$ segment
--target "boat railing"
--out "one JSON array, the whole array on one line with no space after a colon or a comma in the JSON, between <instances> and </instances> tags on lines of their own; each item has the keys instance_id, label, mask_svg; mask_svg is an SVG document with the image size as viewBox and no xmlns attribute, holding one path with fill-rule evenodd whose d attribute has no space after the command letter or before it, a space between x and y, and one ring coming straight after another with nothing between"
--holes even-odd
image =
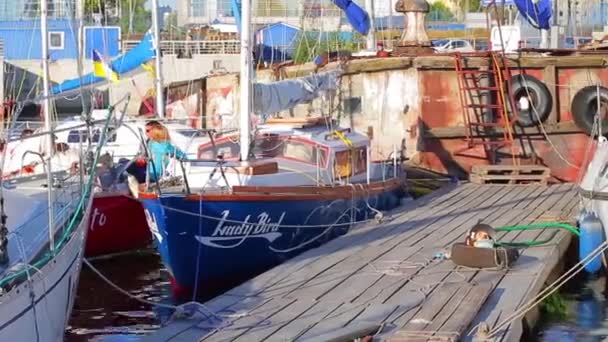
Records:
<instances>
[{"instance_id":1,"label":"boat railing","mask_svg":"<svg viewBox=\"0 0 608 342\"><path fill-rule=\"evenodd\" d=\"M160 42L160 48L164 56L165 55L176 55L186 57L193 55L212 55L221 54L238 55L240 52L240 44L239 40L164 40ZM123 42L123 48L126 52L141 42L140 41L128 40Z\"/></svg>"}]
</instances>

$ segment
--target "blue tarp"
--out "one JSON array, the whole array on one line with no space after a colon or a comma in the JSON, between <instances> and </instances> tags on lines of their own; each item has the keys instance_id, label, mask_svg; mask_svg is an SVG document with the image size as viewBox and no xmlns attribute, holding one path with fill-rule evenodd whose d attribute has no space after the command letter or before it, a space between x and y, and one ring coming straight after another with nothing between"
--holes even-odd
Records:
<instances>
[{"instance_id":1,"label":"blue tarp","mask_svg":"<svg viewBox=\"0 0 608 342\"><path fill-rule=\"evenodd\" d=\"M233 13L235 19L235 23L237 27L239 34L241 31L241 4L239 0L231 0L231 5Z\"/></svg>"},{"instance_id":2,"label":"blue tarp","mask_svg":"<svg viewBox=\"0 0 608 342\"><path fill-rule=\"evenodd\" d=\"M141 42L122 56L120 56L110 63L112 69L120 75L134 70L155 57L155 48L152 34L150 30L143 38ZM92 72L79 78L64 81L64 82L52 88L52 94L57 94L79 88L81 84L84 86L89 86L107 79L100 77L96 77Z\"/></svg>"},{"instance_id":3,"label":"blue tarp","mask_svg":"<svg viewBox=\"0 0 608 342\"><path fill-rule=\"evenodd\" d=\"M367 35L369 31L370 27L370 20L368 14L364 10L351 0L332 0L335 5L344 11L345 14L352 27L358 32L363 35Z\"/></svg>"},{"instance_id":4,"label":"blue tarp","mask_svg":"<svg viewBox=\"0 0 608 342\"><path fill-rule=\"evenodd\" d=\"M522 16L526 18L529 23L534 27L538 29L543 29L547 30L550 29L550 23L552 15L552 9L551 0L514 0L516 6L520 12Z\"/></svg>"}]
</instances>

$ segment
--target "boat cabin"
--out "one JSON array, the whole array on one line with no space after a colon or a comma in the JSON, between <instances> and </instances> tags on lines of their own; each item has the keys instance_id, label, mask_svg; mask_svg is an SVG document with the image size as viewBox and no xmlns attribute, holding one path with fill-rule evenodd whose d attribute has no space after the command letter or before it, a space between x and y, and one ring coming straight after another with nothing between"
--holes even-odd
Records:
<instances>
[{"instance_id":1,"label":"boat cabin","mask_svg":"<svg viewBox=\"0 0 608 342\"><path fill-rule=\"evenodd\" d=\"M369 157L370 140L367 136L353 131L349 128L332 128L332 124L323 118L307 118L303 119L270 119L263 125L258 126L251 153L251 164L244 169L239 161L240 148L238 135L225 136L200 146L198 153L199 162L192 162L191 168L217 168L221 163L225 177L224 182L233 185L263 185L277 185L284 182L290 185L300 185L341 184L382 178L381 168L387 168L380 164L370 164ZM189 177L189 184L196 184L200 181ZM222 172L215 172L213 176L218 177Z\"/></svg>"}]
</instances>

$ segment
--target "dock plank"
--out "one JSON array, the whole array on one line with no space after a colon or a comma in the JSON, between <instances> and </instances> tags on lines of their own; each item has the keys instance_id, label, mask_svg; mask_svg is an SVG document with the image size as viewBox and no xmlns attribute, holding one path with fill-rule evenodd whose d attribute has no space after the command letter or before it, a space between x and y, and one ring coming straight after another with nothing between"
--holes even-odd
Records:
<instances>
[{"instance_id":1,"label":"dock plank","mask_svg":"<svg viewBox=\"0 0 608 342\"><path fill-rule=\"evenodd\" d=\"M507 211L503 211L501 216L494 220L487 222L495 226L501 226L504 224L516 224L532 217L537 217L536 211L542 204L550 205L554 202L548 202L546 198L552 198L555 202L559 199L558 195L554 194L556 189L552 189L539 187L528 197L520 201L513 201L517 204ZM420 276L417 280L421 283L437 284L443 282L450 281L469 282L475 277L478 272L468 272L463 275L459 267L453 268L452 265L444 263L438 266L440 270L428 271L429 275L425 273ZM392 321L398 326L405 324L416 315L416 311L412 311ZM410 283L401 290L406 294L415 290L416 283ZM507 271L500 270L491 274L503 274ZM393 300L397 298L403 297L403 294L397 294ZM513 234L512 238L517 237ZM432 291L429 295L433 295ZM527 210L522 209L527 207Z\"/></svg>"},{"instance_id":2,"label":"dock plank","mask_svg":"<svg viewBox=\"0 0 608 342\"><path fill-rule=\"evenodd\" d=\"M535 295L541 288L548 274L558 262L560 254L564 253L570 237L567 233L560 233L555 238L555 243L544 246L533 247L524 249L519 258L527 262L514 265L510 272L500 277L494 277L494 281L499 280L496 290L488 298L489 305L483 308L472 323L472 327L484 321L492 328L512 312L518 308L529 298ZM553 211L557 211L561 208L569 211L576 194L572 187L562 184L558 193L563 195L560 199L549 206ZM528 240L543 239L552 233L548 230L537 230L535 231L523 231L516 239L520 241ZM502 338L509 340L512 334L515 339L522 334L521 320L517 320L514 325L505 329ZM474 331L470 331L463 340L467 341L472 340ZM488 275L480 275L479 281L488 281ZM503 300L510 297L514 300ZM538 214L537 219L542 216Z\"/></svg>"},{"instance_id":3,"label":"dock plank","mask_svg":"<svg viewBox=\"0 0 608 342\"><path fill-rule=\"evenodd\" d=\"M319 297L325 295L333 297L331 298L342 297L352 293L359 287L368 288L377 277L370 277L366 283L360 276L356 281L348 278L358 275L376 273L376 276L382 275L374 269L374 263L382 263L388 261L398 260L402 261L420 252L419 248L413 246L417 235L424 231L433 231L460 217L462 213L452 213L452 214L434 218L427 224L421 224L415 229L405 229L398 239L391 239L378 246L369 247L367 248L375 251L379 250L383 252L378 258L365 258L364 262L357 263L354 269L352 263L345 265L338 265L347 270L341 273L338 267L334 267L339 274L331 273L332 281L321 283L325 279L314 279L321 285L309 289L302 295ZM490 195L486 192L473 197L471 206L475 206L487 200ZM340 291L341 284L351 289L345 292Z\"/></svg>"}]
</instances>

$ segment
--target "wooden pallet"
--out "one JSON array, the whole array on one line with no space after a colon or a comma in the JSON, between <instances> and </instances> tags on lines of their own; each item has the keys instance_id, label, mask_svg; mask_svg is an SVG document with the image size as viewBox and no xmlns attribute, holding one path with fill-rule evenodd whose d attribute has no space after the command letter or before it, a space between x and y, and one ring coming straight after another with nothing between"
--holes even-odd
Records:
<instances>
[{"instance_id":1,"label":"wooden pallet","mask_svg":"<svg viewBox=\"0 0 608 342\"><path fill-rule=\"evenodd\" d=\"M480 184L537 184L546 185L550 177L550 169L544 166L530 165L477 165L473 166L468 179L473 183Z\"/></svg>"}]
</instances>

